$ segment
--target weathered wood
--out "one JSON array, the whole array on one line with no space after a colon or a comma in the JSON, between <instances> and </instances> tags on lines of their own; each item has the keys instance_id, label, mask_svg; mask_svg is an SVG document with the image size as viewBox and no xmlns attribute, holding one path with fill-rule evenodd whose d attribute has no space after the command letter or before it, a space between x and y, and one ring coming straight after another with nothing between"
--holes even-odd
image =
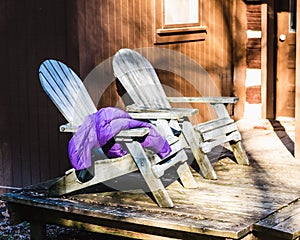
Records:
<instances>
[{"instance_id":1,"label":"weathered wood","mask_svg":"<svg viewBox=\"0 0 300 240\"><path fill-rule=\"evenodd\" d=\"M222 118L218 119L214 119L210 121L205 122L196 126L195 129L200 131L203 132L209 131L216 128L229 124L234 122L234 120L230 118Z\"/></svg>"},{"instance_id":2,"label":"weathered wood","mask_svg":"<svg viewBox=\"0 0 300 240\"><path fill-rule=\"evenodd\" d=\"M159 179L160 176L155 176L153 169L154 166L152 166L149 160L140 144L136 142L132 142L130 143L126 143L126 145L128 149L132 154L132 156L137 166L144 178L150 190L157 202L160 207L173 207L174 205L165 188L162 183Z\"/></svg>"},{"instance_id":3,"label":"weathered wood","mask_svg":"<svg viewBox=\"0 0 300 240\"><path fill-rule=\"evenodd\" d=\"M230 141L230 145L232 149L233 153L235 157L235 158L239 164L250 165L249 160L246 154L243 146L241 142L242 141Z\"/></svg>"},{"instance_id":4,"label":"weathered wood","mask_svg":"<svg viewBox=\"0 0 300 240\"><path fill-rule=\"evenodd\" d=\"M126 110L130 112L136 118L145 118L149 117L151 119L150 113L154 113L152 118L160 118L173 119L178 119L187 116L187 117L192 116L198 114L199 110L198 109L180 108L156 108L138 107L134 105L130 105L126 107ZM142 117L144 113L146 117ZM138 113L139 114L141 115L139 117Z\"/></svg>"},{"instance_id":5,"label":"weathered wood","mask_svg":"<svg viewBox=\"0 0 300 240\"><path fill-rule=\"evenodd\" d=\"M196 135L196 133L193 128L192 124L188 121L184 121L182 124L183 134L190 147L197 162L202 173L204 178L209 179L217 179L217 176L206 154L203 153L198 143L199 136Z\"/></svg>"},{"instance_id":6,"label":"weathered wood","mask_svg":"<svg viewBox=\"0 0 300 240\"><path fill-rule=\"evenodd\" d=\"M189 166L187 162L183 162L177 169L177 173L180 178L181 179L179 179L183 186L187 188L197 188L198 186L198 185L193 176L189 168Z\"/></svg>"},{"instance_id":7,"label":"weathered wood","mask_svg":"<svg viewBox=\"0 0 300 240\"><path fill-rule=\"evenodd\" d=\"M114 137L117 138L125 138L142 137L146 136L149 132L149 129L147 128L138 128L134 129L122 130Z\"/></svg>"},{"instance_id":8,"label":"weathered wood","mask_svg":"<svg viewBox=\"0 0 300 240\"><path fill-rule=\"evenodd\" d=\"M152 167L152 171L155 177L159 178L163 176L164 175L166 170L167 170L171 167L175 166L176 164L180 164L180 165L187 161L187 157L184 151L180 151L175 157L173 157L164 163L160 164L153 165ZM188 170L189 172L191 171L189 170Z\"/></svg>"},{"instance_id":9,"label":"weathered wood","mask_svg":"<svg viewBox=\"0 0 300 240\"><path fill-rule=\"evenodd\" d=\"M46 225L42 220L38 222L36 221L34 221L30 222L30 239L33 240L37 240L46 239Z\"/></svg>"},{"instance_id":10,"label":"weathered wood","mask_svg":"<svg viewBox=\"0 0 300 240\"><path fill-rule=\"evenodd\" d=\"M238 130L238 129L235 123L233 123L228 125L227 125L216 128L209 131L205 131L201 133L201 134L203 141L208 141L220 137L218 136L223 136Z\"/></svg>"},{"instance_id":11,"label":"weathered wood","mask_svg":"<svg viewBox=\"0 0 300 240\"><path fill-rule=\"evenodd\" d=\"M131 156L128 154L123 157L112 159L105 159L99 160L94 162L94 171L95 177L90 180L90 181L82 183L83 182L79 182L75 172L75 169L71 169L66 172L64 176L60 178L52 184L49 188L49 192L51 196L61 196L78 190L83 189L88 187L108 180L113 178L127 174L131 172L137 171L138 169L133 160Z\"/></svg>"},{"instance_id":12,"label":"weathered wood","mask_svg":"<svg viewBox=\"0 0 300 240\"><path fill-rule=\"evenodd\" d=\"M39 75L41 84L48 95L56 106L71 125L77 126L83 122L84 118L88 115L93 113L97 111L97 110L94 104L82 82L76 74L68 67L64 64L58 61L54 60L45 60L41 65L39 69Z\"/></svg>"},{"instance_id":13,"label":"weathered wood","mask_svg":"<svg viewBox=\"0 0 300 240\"><path fill-rule=\"evenodd\" d=\"M240 134L236 125L230 117L224 103L234 103L238 101L238 97L207 97L203 98L197 97L185 97L177 98L173 97L169 98L166 95L154 68L148 60L136 51L128 49L120 49L115 55L113 59L113 65L114 75L123 86L133 101L137 109L131 105L127 110L135 112L139 111L147 112L149 109L148 115L151 115L155 109L162 110L169 110L171 113L173 109L168 101L179 102L195 102L210 103L214 109L218 118L207 123L200 124L194 128L199 132L200 137L197 139L193 137L189 137L189 141L197 141L192 145L199 144L200 150L204 155L200 157L197 147L193 147L192 153L194 154L200 165L200 170L206 171L202 175L215 179L215 172L207 173L213 169L207 155L203 156L217 146L232 141L236 142L241 140ZM246 154L238 144L234 150L239 158L245 158L242 163L248 163L248 159ZM238 163L242 161L242 159L238 159Z\"/></svg>"},{"instance_id":14,"label":"weathered wood","mask_svg":"<svg viewBox=\"0 0 300 240\"><path fill-rule=\"evenodd\" d=\"M250 159L254 164L247 166L235 164L227 157L213 164L218 176L218 181L203 180L197 173L193 172L198 186L197 190L184 188L177 182L173 182L166 188L171 198L176 204L174 208L159 208L144 192L130 191L113 191L90 189L89 193L74 194L60 198L49 198L36 190L43 187L34 186L30 189L25 189L19 192L3 195L2 199L8 201L10 206L15 202L18 206L13 207L21 216L23 220L43 216L43 221L74 227L81 227L86 230L104 232L130 237L137 238L138 234L152 234L156 236L184 239L255 239L256 233L252 231L254 224L273 216L273 220L268 222L276 223L276 219L281 219L280 223L286 223L287 229L281 228L282 234L297 227L299 222L296 217L299 213L299 202L300 180L297 176L300 170L300 162L296 161L272 130L253 129L250 121L239 121L238 125L244 140L244 145L249 153ZM140 173L127 178L120 178L113 181L117 184L121 182L129 187L142 180ZM265 233L261 231L259 236L261 240L267 239L272 240L277 238L273 237L267 238ZM288 224L289 217L295 220L295 224ZM252 234L254 238L246 238ZM232 157L231 153L227 156Z\"/></svg>"},{"instance_id":15,"label":"weathered wood","mask_svg":"<svg viewBox=\"0 0 300 240\"><path fill-rule=\"evenodd\" d=\"M241 138L241 136L239 132L235 131L235 132L230 133L224 136L224 135L220 137L215 139L212 141L200 142L200 144L199 144L201 148L202 152L207 153L211 152L213 148L225 143L232 141L239 141ZM247 156L246 154L245 156Z\"/></svg>"},{"instance_id":16,"label":"weathered wood","mask_svg":"<svg viewBox=\"0 0 300 240\"><path fill-rule=\"evenodd\" d=\"M238 102L239 98L237 97L223 97L219 96L217 97L167 97L168 101L171 102L190 102L205 103L214 104L219 103L226 104L230 103L232 104Z\"/></svg>"},{"instance_id":17,"label":"weathered wood","mask_svg":"<svg viewBox=\"0 0 300 240\"><path fill-rule=\"evenodd\" d=\"M277 239L297 239L300 235L300 201L299 199L279 209L265 218L254 224L254 230L258 232L262 232L267 233Z\"/></svg>"},{"instance_id":18,"label":"weathered wood","mask_svg":"<svg viewBox=\"0 0 300 240\"><path fill-rule=\"evenodd\" d=\"M228 111L224 104L218 103L214 104L211 104L213 107L219 119L220 118L230 118Z\"/></svg>"},{"instance_id":19,"label":"weathered wood","mask_svg":"<svg viewBox=\"0 0 300 240\"><path fill-rule=\"evenodd\" d=\"M115 136L115 141L125 146L130 154L124 157L113 159L108 159L102 154L95 156L91 169L85 169L85 171L91 170L93 177L89 180L85 182L80 182L74 169L67 171L65 175L53 183L49 188L50 195L55 196L59 196L83 189L132 172L138 169L143 176L150 190L160 207L173 207L173 203L168 194L160 178L164 175L166 170L179 164L183 164L188 159L185 153L182 149L186 147L186 143L174 136L169 126L165 124L165 129L161 132L165 134L166 138L170 140L170 136L177 139L176 141L169 141L169 145L173 144L171 153L166 162L159 164L162 160L156 155L150 157L155 159L151 162L145 151L139 142L133 140L134 138L143 137L150 132L145 128L124 130ZM78 126L84 121L85 117L96 112L96 108L81 80L67 65L55 60L46 60L41 64L39 72L41 83L45 91L69 123L59 128L65 132L69 132L76 131ZM193 178L188 167L184 169L189 172L184 174L185 179L188 175ZM190 185L195 186L195 182L191 178ZM182 170L178 173L183 174ZM187 183L186 178L184 183ZM167 127L169 130L167 134Z\"/></svg>"}]
</instances>

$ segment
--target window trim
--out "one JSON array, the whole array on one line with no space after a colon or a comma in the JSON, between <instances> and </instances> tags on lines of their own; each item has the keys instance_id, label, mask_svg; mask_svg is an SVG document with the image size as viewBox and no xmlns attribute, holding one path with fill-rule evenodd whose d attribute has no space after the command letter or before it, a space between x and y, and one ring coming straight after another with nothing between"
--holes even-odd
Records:
<instances>
[{"instance_id":1,"label":"window trim","mask_svg":"<svg viewBox=\"0 0 300 240\"><path fill-rule=\"evenodd\" d=\"M207 26L201 26L200 5L200 0L198 0L198 8L199 6L198 15L198 23L176 24L164 24L164 0L155 0L155 25L154 42L155 44L172 43L180 42L197 41L202 41L206 39L207 31Z\"/></svg>"}]
</instances>

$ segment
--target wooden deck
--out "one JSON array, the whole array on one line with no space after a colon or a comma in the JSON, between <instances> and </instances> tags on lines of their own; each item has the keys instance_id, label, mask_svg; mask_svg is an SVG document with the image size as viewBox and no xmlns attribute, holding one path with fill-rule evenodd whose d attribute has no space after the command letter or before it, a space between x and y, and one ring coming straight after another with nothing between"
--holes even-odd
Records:
<instances>
[{"instance_id":1,"label":"wooden deck","mask_svg":"<svg viewBox=\"0 0 300 240\"><path fill-rule=\"evenodd\" d=\"M250 159L250 166L239 165L230 160L232 156L225 150L222 155L227 157L215 163L214 167L218 176L218 180L203 180L195 170L194 174L199 185L198 189L184 189L177 181L166 187L176 207L169 209L157 207L150 197L143 193L109 191L105 185L99 185L97 189L91 189L87 192L61 198L48 198L43 194L39 194L30 189L25 189L18 193L5 194L2 198L8 202L10 210L14 212L14 219L29 220L37 236L44 231L43 223L53 223L76 227L92 231L101 232L141 239L162 239L166 238L185 239L239 239L298 239L300 234L300 205L298 199L300 195L300 161L295 160L284 144L289 137L282 130L281 135L274 131L270 124L264 124L265 129L253 129L253 123L246 121L240 121L239 125L243 138L243 142ZM126 186L132 186L140 180L136 173L130 177L117 179L109 184L117 186L121 182ZM218 150L214 153L218 156Z\"/></svg>"}]
</instances>

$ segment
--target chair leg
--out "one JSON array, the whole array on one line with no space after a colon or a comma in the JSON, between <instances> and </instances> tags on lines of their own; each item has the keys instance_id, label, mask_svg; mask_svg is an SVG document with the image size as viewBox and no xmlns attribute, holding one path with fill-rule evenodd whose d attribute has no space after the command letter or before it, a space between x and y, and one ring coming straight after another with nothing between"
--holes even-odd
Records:
<instances>
[{"instance_id":1,"label":"chair leg","mask_svg":"<svg viewBox=\"0 0 300 240\"><path fill-rule=\"evenodd\" d=\"M157 202L157 204L161 207L173 207L174 205L165 188L162 182L159 178L156 178L153 174L151 167L151 164L144 151L140 143L133 141L134 142L130 142L126 143L126 146L130 153L148 186L153 196Z\"/></svg>"},{"instance_id":2,"label":"chair leg","mask_svg":"<svg viewBox=\"0 0 300 240\"><path fill-rule=\"evenodd\" d=\"M188 162L184 162L184 163L180 165L177 169L177 172L179 177L182 184L185 188L197 188L198 186L198 185L195 180L191 172L188 164L186 163Z\"/></svg>"},{"instance_id":3,"label":"chair leg","mask_svg":"<svg viewBox=\"0 0 300 240\"><path fill-rule=\"evenodd\" d=\"M249 165L249 160L247 156L243 146L241 142L242 141L236 141L238 142L232 141L231 140L230 144L234 155L239 165L240 164L245 165Z\"/></svg>"},{"instance_id":4,"label":"chair leg","mask_svg":"<svg viewBox=\"0 0 300 240\"><path fill-rule=\"evenodd\" d=\"M210 161L209 160L208 156L201 151L199 144L199 138L196 134L194 129L192 125L189 121L184 121L182 124L182 130L185 138L188 143L195 158L202 174L204 178L209 179L217 179L217 176Z\"/></svg>"},{"instance_id":5,"label":"chair leg","mask_svg":"<svg viewBox=\"0 0 300 240\"><path fill-rule=\"evenodd\" d=\"M32 221L34 222L30 222L30 238L31 240L35 240L46 239L46 224L42 222L38 222Z\"/></svg>"},{"instance_id":6,"label":"chair leg","mask_svg":"<svg viewBox=\"0 0 300 240\"><path fill-rule=\"evenodd\" d=\"M205 154L199 149L197 153L197 158L195 157L197 162L202 173L204 178L207 179L213 180L217 180L217 175L207 155L208 154ZM193 155L195 156L195 154Z\"/></svg>"}]
</instances>

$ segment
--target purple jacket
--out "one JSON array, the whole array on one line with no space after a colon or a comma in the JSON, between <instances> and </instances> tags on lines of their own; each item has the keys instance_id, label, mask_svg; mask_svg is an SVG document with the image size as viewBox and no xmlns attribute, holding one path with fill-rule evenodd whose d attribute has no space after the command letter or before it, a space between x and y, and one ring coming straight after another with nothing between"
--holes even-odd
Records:
<instances>
[{"instance_id":1,"label":"purple jacket","mask_svg":"<svg viewBox=\"0 0 300 240\"><path fill-rule=\"evenodd\" d=\"M68 151L70 160L72 165L77 171L91 166L91 149L102 147L117 134L122 130L143 127L149 128L149 132L148 134L141 144L143 147L148 148L157 153L160 157L164 158L170 154L171 149L165 138L161 136L151 124L145 122L134 120L131 118L129 114L117 108L109 107L101 109L95 113L86 117L83 123L78 130L73 136L69 142ZM127 152L123 150L120 144L114 142L114 145L105 152L108 158L112 158L124 156Z\"/></svg>"}]
</instances>

